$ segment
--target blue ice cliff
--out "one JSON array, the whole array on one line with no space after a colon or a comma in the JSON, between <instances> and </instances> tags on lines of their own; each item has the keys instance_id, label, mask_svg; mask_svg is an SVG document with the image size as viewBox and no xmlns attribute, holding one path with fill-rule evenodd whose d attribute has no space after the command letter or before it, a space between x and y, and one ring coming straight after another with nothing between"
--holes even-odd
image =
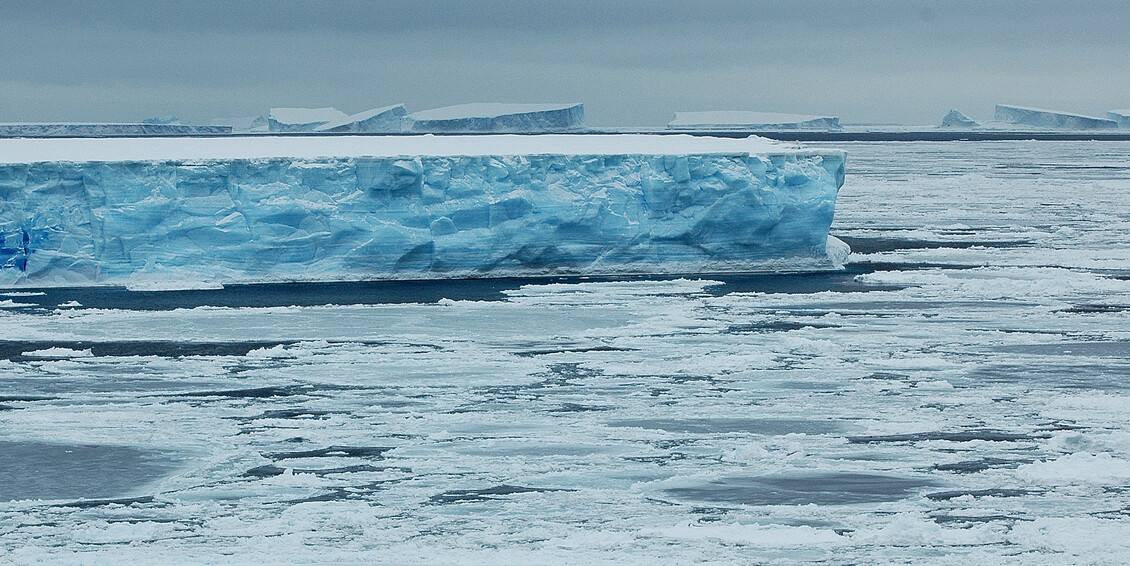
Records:
<instances>
[{"instance_id":1,"label":"blue ice cliff","mask_svg":"<svg viewBox=\"0 0 1130 566\"><path fill-rule=\"evenodd\" d=\"M844 154L838 151L806 151L757 139L737 140L683 136L419 136L299 138L279 137L177 139L0 140L0 286L195 284L253 281L450 278L576 274L653 274L783 270L831 268L847 254L842 243L828 237L837 193L844 180Z\"/></svg>"}]
</instances>

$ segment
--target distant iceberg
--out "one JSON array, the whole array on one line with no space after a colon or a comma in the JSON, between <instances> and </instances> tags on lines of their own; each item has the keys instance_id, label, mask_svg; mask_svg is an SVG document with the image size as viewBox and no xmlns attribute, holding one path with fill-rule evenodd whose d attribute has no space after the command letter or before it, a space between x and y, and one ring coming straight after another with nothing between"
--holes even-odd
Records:
<instances>
[{"instance_id":1,"label":"distant iceberg","mask_svg":"<svg viewBox=\"0 0 1130 566\"><path fill-rule=\"evenodd\" d=\"M1130 109L1123 110L1112 110L1107 112L1108 118L1118 123L1119 128L1130 128Z\"/></svg>"},{"instance_id":2,"label":"distant iceberg","mask_svg":"<svg viewBox=\"0 0 1130 566\"><path fill-rule=\"evenodd\" d=\"M777 113L742 111L699 111L697 112L677 112L671 122L667 125L667 129L692 130L719 130L736 129L761 130L842 130L838 117Z\"/></svg>"},{"instance_id":3,"label":"distant iceberg","mask_svg":"<svg viewBox=\"0 0 1130 566\"><path fill-rule=\"evenodd\" d=\"M951 109L943 119L940 127L945 128L974 128L981 127L979 123L971 119L956 109Z\"/></svg>"},{"instance_id":4,"label":"distant iceberg","mask_svg":"<svg viewBox=\"0 0 1130 566\"><path fill-rule=\"evenodd\" d=\"M213 119L210 124L214 126L229 126L234 133L250 133L265 132L269 131L268 119L266 115L255 115L257 116L234 117Z\"/></svg>"},{"instance_id":5,"label":"distant iceberg","mask_svg":"<svg viewBox=\"0 0 1130 566\"><path fill-rule=\"evenodd\" d=\"M396 133L402 130L403 122L407 113L403 104L397 104L363 112L330 122L324 124L314 129L319 132L344 133Z\"/></svg>"},{"instance_id":6,"label":"distant iceberg","mask_svg":"<svg viewBox=\"0 0 1130 566\"><path fill-rule=\"evenodd\" d=\"M579 131L585 128L585 117L583 104L533 104L479 103L452 106L416 112L408 115L405 122L407 131L426 133L469 133L478 132L501 133L554 133Z\"/></svg>"},{"instance_id":7,"label":"distant iceberg","mask_svg":"<svg viewBox=\"0 0 1130 566\"><path fill-rule=\"evenodd\" d=\"M325 124L349 118L344 112L332 107L322 108L271 108L268 115L268 130L272 132L310 132Z\"/></svg>"},{"instance_id":8,"label":"distant iceberg","mask_svg":"<svg viewBox=\"0 0 1130 566\"><path fill-rule=\"evenodd\" d=\"M676 135L282 136L263 135L248 137L112 139L0 139L0 286L121 285L137 288L192 288L234 282L736 272L835 268L846 259L847 246L828 236L838 190L844 179L844 152L804 150L758 138L730 139Z\"/></svg>"},{"instance_id":9,"label":"distant iceberg","mask_svg":"<svg viewBox=\"0 0 1130 566\"><path fill-rule=\"evenodd\" d=\"M1118 122L1111 120L1051 110L1006 105L996 104L995 121L1035 128L1065 130L1080 130L1113 129L1118 127Z\"/></svg>"},{"instance_id":10,"label":"distant iceberg","mask_svg":"<svg viewBox=\"0 0 1130 566\"><path fill-rule=\"evenodd\" d=\"M0 138L13 137L116 137L129 136L134 137L143 136L205 136L229 134L233 131L230 126L211 126L168 124L140 123L6 123L0 125Z\"/></svg>"}]
</instances>

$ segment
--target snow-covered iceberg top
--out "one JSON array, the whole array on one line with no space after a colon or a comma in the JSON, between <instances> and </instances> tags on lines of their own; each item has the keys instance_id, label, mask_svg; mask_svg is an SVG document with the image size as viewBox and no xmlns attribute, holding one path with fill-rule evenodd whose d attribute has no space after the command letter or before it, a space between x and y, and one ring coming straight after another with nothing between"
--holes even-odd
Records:
<instances>
[{"instance_id":1,"label":"snow-covered iceberg top","mask_svg":"<svg viewBox=\"0 0 1130 566\"><path fill-rule=\"evenodd\" d=\"M1108 118L1118 123L1119 128L1130 128L1130 109L1125 109L1121 110L1111 110L1107 112Z\"/></svg>"},{"instance_id":2,"label":"snow-covered iceberg top","mask_svg":"<svg viewBox=\"0 0 1130 566\"><path fill-rule=\"evenodd\" d=\"M995 114L995 120L997 121L1037 128L1052 129L1080 130L1111 129L1118 127L1118 123L1111 120L1052 110L997 104Z\"/></svg>"},{"instance_id":3,"label":"snow-covered iceberg top","mask_svg":"<svg viewBox=\"0 0 1130 566\"><path fill-rule=\"evenodd\" d=\"M585 118L583 103L554 104L472 103L420 111L408 115L405 129L414 132L486 132L539 133L576 131L584 128Z\"/></svg>"},{"instance_id":4,"label":"snow-covered iceberg top","mask_svg":"<svg viewBox=\"0 0 1130 566\"><path fill-rule=\"evenodd\" d=\"M741 111L697 111L695 112L676 112L673 120L666 125L670 129L791 129L841 130L838 117L794 114Z\"/></svg>"},{"instance_id":5,"label":"snow-covered iceberg top","mask_svg":"<svg viewBox=\"0 0 1130 566\"><path fill-rule=\"evenodd\" d=\"M847 248L827 235L845 168L841 151L807 151L757 138L725 139L676 135L489 136L373 136L114 139L0 140L0 286L117 285L150 288L186 288L234 282L483 277L583 274L648 274L817 269L833 268L845 259Z\"/></svg>"}]
</instances>

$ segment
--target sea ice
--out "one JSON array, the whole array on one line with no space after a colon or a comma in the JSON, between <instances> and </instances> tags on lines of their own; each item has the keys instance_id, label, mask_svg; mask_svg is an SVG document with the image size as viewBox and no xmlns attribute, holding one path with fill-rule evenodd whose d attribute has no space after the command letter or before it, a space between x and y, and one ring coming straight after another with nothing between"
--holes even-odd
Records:
<instances>
[{"instance_id":1,"label":"sea ice","mask_svg":"<svg viewBox=\"0 0 1130 566\"><path fill-rule=\"evenodd\" d=\"M1118 123L1113 120L1104 119L1057 111L997 104L995 115L996 121L1038 128L1072 130L1112 129L1118 127Z\"/></svg>"},{"instance_id":2,"label":"sea ice","mask_svg":"<svg viewBox=\"0 0 1130 566\"><path fill-rule=\"evenodd\" d=\"M728 129L802 130L840 130L839 117L742 111L704 111L702 112L677 112L673 120L667 124L667 129L686 129L690 130L703 129L723 130Z\"/></svg>"},{"instance_id":3,"label":"sea ice","mask_svg":"<svg viewBox=\"0 0 1130 566\"><path fill-rule=\"evenodd\" d=\"M176 123L144 123L10 123L0 124L0 138L31 137L105 137L128 136L207 136L232 133L232 128L226 125L184 125Z\"/></svg>"},{"instance_id":4,"label":"sea ice","mask_svg":"<svg viewBox=\"0 0 1130 566\"><path fill-rule=\"evenodd\" d=\"M532 104L479 103L452 106L416 112L408 115L405 129L415 132L471 132L526 133L563 132L584 130L585 117L583 104Z\"/></svg>"},{"instance_id":5,"label":"sea ice","mask_svg":"<svg viewBox=\"0 0 1130 566\"><path fill-rule=\"evenodd\" d=\"M149 289L166 284L180 288L234 281L440 278L565 274L665 273L830 268L846 258L846 245L828 238L837 192L844 180L844 154L839 151L807 151L754 138L741 140L684 136L569 136L275 137L137 140L1 140L0 183L0 285L120 284Z\"/></svg>"}]
</instances>

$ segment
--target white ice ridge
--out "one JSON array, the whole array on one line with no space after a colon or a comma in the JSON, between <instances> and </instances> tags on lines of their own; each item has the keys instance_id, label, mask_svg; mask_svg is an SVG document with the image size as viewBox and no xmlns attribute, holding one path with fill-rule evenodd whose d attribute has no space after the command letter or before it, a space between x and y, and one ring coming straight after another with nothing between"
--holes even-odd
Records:
<instances>
[{"instance_id":1,"label":"white ice ridge","mask_svg":"<svg viewBox=\"0 0 1130 566\"><path fill-rule=\"evenodd\" d=\"M1118 123L1119 128L1130 128L1130 109L1125 109L1121 110L1111 110L1107 112L1108 118Z\"/></svg>"},{"instance_id":2,"label":"white ice ridge","mask_svg":"<svg viewBox=\"0 0 1130 566\"><path fill-rule=\"evenodd\" d=\"M703 111L699 112L676 112L673 120L666 125L670 129L731 129L735 128L748 129L794 129L837 130L841 129L838 117L794 114L741 111Z\"/></svg>"},{"instance_id":3,"label":"white ice ridge","mask_svg":"<svg viewBox=\"0 0 1130 566\"><path fill-rule=\"evenodd\" d=\"M842 244L828 238L837 192L844 179L844 154L839 151L807 151L757 138L727 139L672 135L564 135L556 136L428 136L295 138L291 137L25 140L0 140L0 286L34 286L209 282L480 277L556 274L681 273L830 268L845 255Z\"/></svg>"},{"instance_id":4,"label":"white ice ridge","mask_svg":"<svg viewBox=\"0 0 1130 566\"><path fill-rule=\"evenodd\" d=\"M584 129L585 119L583 103L556 104L473 103L426 110L409 114L405 121L405 130L416 132L506 132L515 133L524 132L535 133L576 131Z\"/></svg>"},{"instance_id":5,"label":"white ice ridge","mask_svg":"<svg viewBox=\"0 0 1130 566\"><path fill-rule=\"evenodd\" d=\"M1112 120L1050 110L997 104L995 114L996 121L1038 128L1074 130L1111 129L1118 127L1118 123Z\"/></svg>"}]
</instances>

